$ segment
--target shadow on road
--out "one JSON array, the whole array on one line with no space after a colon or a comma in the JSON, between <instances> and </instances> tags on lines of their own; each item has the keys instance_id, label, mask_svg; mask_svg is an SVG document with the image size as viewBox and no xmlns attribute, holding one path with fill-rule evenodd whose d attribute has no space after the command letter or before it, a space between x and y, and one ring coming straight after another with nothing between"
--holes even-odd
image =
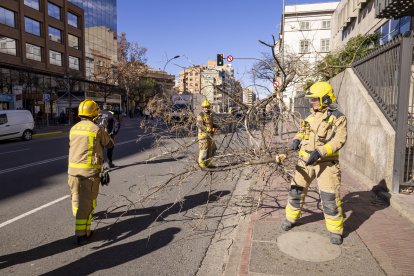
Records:
<instances>
[{"instance_id":1,"label":"shadow on road","mask_svg":"<svg viewBox=\"0 0 414 276\"><path fill-rule=\"evenodd\" d=\"M221 198L231 193L225 189L224 191L217 191L209 195L207 191L187 196L180 202L161 205L149 208L136 209L125 212L120 211L114 212L99 212L95 214L95 220L100 220L112 218L120 218L116 223L95 230L94 235L91 239L91 244L102 240L103 244L93 247L93 253L73 262L48 273L55 275L59 274L70 275L74 273L78 275L85 275L100 270L116 266L127 262L157 250L165 246L173 240L175 234L181 231L179 228L171 227L151 234L150 239L147 238L119 245L108 247L120 241L133 236L144 230L157 220L161 220L170 215L186 211L209 202L217 201ZM37 260L78 248L74 242L74 237L68 237L31 249L2 256L0 256L0 269L2 269L19 264ZM121 219L126 216L130 218L121 221Z\"/></svg>"},{"instance_id":2,"label":"shadow on road","mask_svg":"<svg viewBox=\"0 0 414 276\"><path fill-rule=\"evenodd\" d=\"M167 158L155 160L146 161L142 161L136 162L126 165L121 166L117 166L113 168L110 169L110 171L113 171L122 169L133 166L149 164L157 164L162 163L173 162L186 158L185 156L177 156L179 157L171 158Z\"/></svg>"}]
</instances>

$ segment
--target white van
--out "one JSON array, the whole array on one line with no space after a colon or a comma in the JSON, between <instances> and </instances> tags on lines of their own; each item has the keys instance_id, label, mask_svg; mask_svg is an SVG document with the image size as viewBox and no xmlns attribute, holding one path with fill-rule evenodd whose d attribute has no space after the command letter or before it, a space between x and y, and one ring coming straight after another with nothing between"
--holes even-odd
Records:
<instances>
[{"instance_id":1,"label":"white van","mask_svg":"<svg viewBox=\"0 0 414 276\"><path fill-rule=\"evenodd\" d=\"M31 140L33 132L34 126L34 120L32 114L27 110L0 110L0 140L10 139L15 138L21 138L26 141Z\"/></svg>"}]
</instances>

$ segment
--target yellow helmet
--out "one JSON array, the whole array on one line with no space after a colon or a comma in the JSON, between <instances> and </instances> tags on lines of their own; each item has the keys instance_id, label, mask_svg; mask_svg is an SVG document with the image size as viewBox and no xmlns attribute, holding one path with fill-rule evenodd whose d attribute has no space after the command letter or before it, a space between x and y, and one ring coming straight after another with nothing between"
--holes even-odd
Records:
<instances>
[{"instance_id":1,"label":"yellow helmet","mask_svg":"<svg viewBox=\"0 0 414 276\"><path fill-rule=\"evenodd\" d=\"M78 109L78 115L82 117L85 117L94 118L98 116L100 110L98 105L95 101L88 99L86 99L80 103Z\"/></svg>"},{"instance_id":2,"label":"yellow helmet","mask_svg":"<svg viewBox=\"0 0 414 276\"><path fill-rule=\"evenodd\" d=\"M206 107L209 108L210 106L210 102L208 100L204 100L201 104L202 107Z\"/></svg>"},{"instance_id":3,"label":"yellow helmet","mask_svg":"<svg viewBox=\"0 0 414 276\"><path fill-rule=\"evenodd\" d=\"M329 83L325 82L315 82L309 89L305 95L306 98L319 98L320 102L320 108L323 108L328 106L337 100L333 92L333 88Z\"/></svg>"}]
</instances>

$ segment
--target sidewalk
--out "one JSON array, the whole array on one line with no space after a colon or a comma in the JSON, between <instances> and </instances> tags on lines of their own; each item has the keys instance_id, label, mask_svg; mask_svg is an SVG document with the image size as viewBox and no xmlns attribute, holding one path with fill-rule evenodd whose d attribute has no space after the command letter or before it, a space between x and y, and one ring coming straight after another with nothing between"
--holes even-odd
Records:
<instances>
[{"instance_id":1,"label":"sidewalk","mask_svg":"<svg viewBox=\"0 0 414 276\"><path fill-rule=\"evenodd\" d=\"M414 236L414 195L388 195L388 201L379 185L371 191L361 177L347 168L343 166L341 194L345 218L344 241L342 245L336 246L329 243L329 236L325 226L318 193L316 183L311 184L302 216L297 226L287 232L281 231L280 226L284 218L284 207L286 203L289 185L284 179L276 179L267 186L260 184L253 184L248 195L258 199L258 192L264 188L261 207L258 211L246 218L239 228L236 240L231 249L229 260L224 275L249 275L253 276L264 275L405 275L414 275L414 248L412 240Z\"/></svg>"}]
</instances>

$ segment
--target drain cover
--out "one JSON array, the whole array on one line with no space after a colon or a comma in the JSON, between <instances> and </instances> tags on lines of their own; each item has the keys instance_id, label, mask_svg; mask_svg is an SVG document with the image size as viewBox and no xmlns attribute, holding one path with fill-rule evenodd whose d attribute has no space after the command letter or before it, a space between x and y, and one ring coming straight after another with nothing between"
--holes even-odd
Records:
<instances>
[{"instance_id":1,"label":"drain cover","mask_svg":"<svg viewBox=\"0 0 414 276\"><path fill-rule=\"evenodd\" d=\"M282 252L291 256L297 259L306 261L315 262L320 262L327 261L335 259L341 255L341 249L339 246L331 244L328 238L315 233L309 232L292 231L282 235L277 239L277 244L279 248Z\"/></svg>"}]
</instances>

